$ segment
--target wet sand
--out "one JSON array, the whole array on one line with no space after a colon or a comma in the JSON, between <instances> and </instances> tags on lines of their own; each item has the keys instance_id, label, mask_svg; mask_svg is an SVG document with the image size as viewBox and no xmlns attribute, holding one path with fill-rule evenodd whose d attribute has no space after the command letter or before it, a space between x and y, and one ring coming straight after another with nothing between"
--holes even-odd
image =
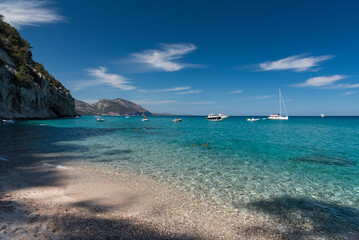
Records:
<instances>
[{"instance_id":1,"label":"wet sand","mask_svg":"<svg viewBox=\"0 0 359 240\"><path fill-rule=\"evenodd\" d=\"M304 238L302 234L266 215L243 209L239 210L219 205L207 199L200 199L187 193L179 191L144 177L125 172L114 174L87 167L61 166L49 164L43 162L32 165L20 166L8 161L1 161L0 166L1 170L0 183L0 239L324 239L311 234ZM303 226L302 231L311 232L310 226Z\"/></svg>"}]
</instances>

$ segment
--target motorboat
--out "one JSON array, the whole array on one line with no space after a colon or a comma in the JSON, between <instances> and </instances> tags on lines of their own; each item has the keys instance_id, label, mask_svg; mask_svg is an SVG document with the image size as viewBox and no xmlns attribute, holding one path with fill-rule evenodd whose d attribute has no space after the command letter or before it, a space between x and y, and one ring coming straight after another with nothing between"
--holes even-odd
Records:
<instances>
[{"instance_id":1,"label":"motorboat","mask_svg":"<svg viewBox=\"0 0 359 240\"><path fill-rule=\"evenodd\" d=\"M262 120L266 120L268 118L262 118Z\"/></svg>"},{"instance_id":2,"label":"motorboat","mask_svg":"<svg viewBox=\"0 0 359 240\"><path fill-rule=\"evenodd\" d=\"M228 118L230 116L223 114L219 113L219 116L223 119Z\"/></svg>"},{"instance_id":3,"label":"motorboat","mask_svg":"<svg viewBox=\"0 0 359 240\"><path fill-rule=\"evenodd\" d=\"M145 122L149 120L145 117L147 116L144 116L143 120L142 118L141 121Z\"/></svg>"},{"instance_id":4,"label":"motorboat","mask_svg":"<svg viewBox=\"0 0 359 240\"><path fill-rule=\"evenodd\" d=\"M128 115L126 115L125 118L130 118L130 116Z\"/></svg>"},{"instance_id":5,"label":"motorboat","mask_svg":"<svg viewBox=\"0 0 359 240\"><path fill-rule=\"evenodd\" d=\"M182 119L180 118L176 118L171 121L175 122L182 122Z\"/></svg>"},{"instance_id":6,"label":"motorboat","mask_svg":"<svg viewBox=\"0 0 359 240\"><path fill-rule=\"evenodd\" d=\"M268 118L268 119L273 120L288 120L288 116L284 101L281 93L281 91L279 88L279 113L277 114L271 114ZM282 102L283 104L286 115L284 116L282 116L281 112L282 106Z\"/></svg>"},{"instance_id":7,"label":"motorboat","mask_svg":"<svg viewBox=\"0 0 359 240\"><path fill-rule=\"evenodd\" d=\"M321 117L324 118L326 116L323 114L321 114Z\"/></svg>"},{"instance_id":8,"label":"motorboat","mask_svg":"<svg viewBox=\"0 0 359 240\"><path fill-rule=\"evenodd\" d=\"M15 121L11 119L3 119L2 122L5 123L15 123Z\"/></svg>"},{"instance_id":9,"label":"motorboat","mask_svg":"<svg viewBox=\"0 0 359 240\"><path fill-rule=\"evenodd\" d=\"M219 116L217 116L213 114L209 114L206 119L209 120L214 120L223 119Z\"/></svg>"},{"instance_id":10,"label":"motorboat","mask_svg":"<svg viewBox=\"0 0 359 240\"><path fill-rule=\"evenodd\" d=\"M100 116L97 117L97 122L104 122L105 120Z\"/></svg>"},{"instance_id":11,"label":"motorboat","mask_svg":"<svg viewBox=\"0 0 359 240\"><path fill-rule=\"evenodd\" d=\"M257 118L247 118L247 121L254 122L254 121L258 121L261 119Z\"/></svg>"}]
</instances>

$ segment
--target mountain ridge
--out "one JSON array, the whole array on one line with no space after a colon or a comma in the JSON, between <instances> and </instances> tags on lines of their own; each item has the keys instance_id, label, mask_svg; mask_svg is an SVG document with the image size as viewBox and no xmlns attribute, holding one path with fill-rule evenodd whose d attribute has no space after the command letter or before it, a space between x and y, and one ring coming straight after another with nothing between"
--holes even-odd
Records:
<instances>
[{"instance_id":1,"label":"mountain ridge","mask_svg":"<svg viewBox=\"0 0 359 240\"><path fill-rule=\"evenodd\" d=\"M75 99L75 109L78 114L83 115L114 115L112 116L122 115L141 116L143 115L152 116L153 114L139 105L130 101L121 98L111 99L101 99L97 102L92 104L87 103L83 101Z\"/></svg>"}]
</instances>

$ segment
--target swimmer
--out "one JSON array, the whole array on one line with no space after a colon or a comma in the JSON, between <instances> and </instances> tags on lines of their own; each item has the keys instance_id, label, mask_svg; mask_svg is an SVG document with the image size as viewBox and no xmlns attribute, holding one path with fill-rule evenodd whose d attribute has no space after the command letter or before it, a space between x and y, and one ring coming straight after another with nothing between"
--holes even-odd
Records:
<instances>
[{"instance_id":1,"label":"swimmer","mask_svg":"<svg viewBox=\"0 0 359 240\"><path fill-rule=\"evenodd\" d=\"M134 128L135 132L137 129L138 128Z\"/></svg>"},{"instance_id":2,"label":"swimmer","mask_svg":"<svg viewBox=\"0 0 359 240\"><path fill-rule=\"evenodd\" d=\"M194 145L192 146L198 147L205 146L209 146L209 142L205 143L207 144L199 145Z\"/></svg>"},{"instance_id":3,"label":"swimmer","mask_svg":"<svg viewBox=\"0 0 359 240\"><path fill-rule=\"evenodd\" d=\"M143 130L146 130L145 126L144 128L143 126Z\"/></svg>"}]
</instances>

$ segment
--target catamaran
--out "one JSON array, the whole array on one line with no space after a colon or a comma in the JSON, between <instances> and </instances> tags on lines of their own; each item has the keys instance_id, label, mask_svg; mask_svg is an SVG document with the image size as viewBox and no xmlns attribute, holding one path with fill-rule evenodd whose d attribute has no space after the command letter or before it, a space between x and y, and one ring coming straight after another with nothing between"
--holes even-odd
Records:
<instances>
[{"instance_id":1,"label":"catamaran","mask_svg":"<svg viewBox=\"0 0 359 240\"><path fill-rule=\"evenodd\" d=\"M268 119L273 120L288 120L288 116L284 101L282 96L280 88L279 89L279 113L277 114L271 114L268 118ZM282 102L283 104L286 115L284 116L282 116L281 112L282 106Z\"/></svg>"}]
</instances>

